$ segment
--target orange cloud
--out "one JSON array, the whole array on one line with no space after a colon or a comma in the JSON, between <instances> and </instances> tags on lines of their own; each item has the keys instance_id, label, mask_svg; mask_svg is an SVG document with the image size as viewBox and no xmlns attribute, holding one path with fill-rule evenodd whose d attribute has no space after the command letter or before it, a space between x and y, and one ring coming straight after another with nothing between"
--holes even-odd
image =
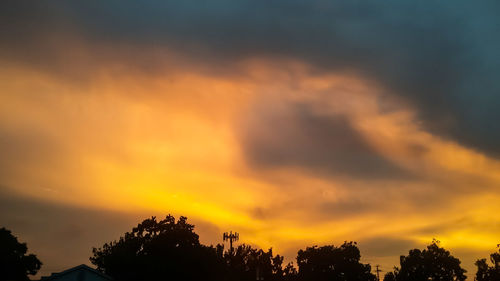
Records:
<instances>
[{"instance_id":1,"label":"orange cloud","mask_svg":"<svg viewBox=\"0 0 500 281\"><path fill-rule=\"evenodd\" d=\"M304 63L286 60L254 59L237 63L234 72L209 72L209 66L175 60L176 64L168 64L168 57L160 57L165 60L164 69L153 74L133 68L120 68L117 62L102 65L84 84L21 66L11 66L0 71L0 131L5 143L2 150L2 184L27 197L96 209L142 213L175 213L210 222L220 228L240 231L244 241L285 252L314 243L337 243L351 239L363 241L381 237L398 237L423 245L436 236L452 248L475 248L487 251L496 243L500 228L483 229L483 225L496 220L498 195L494 191L500 180L500 165L497 160L425 131L420 125L413 108L384 91L376 82L352 73L319 73ZM279 150L283 153L293 153L262 169L251 164L244 143L254 136L281 141L275 148L284 149L298 140L281 137L312 128L297 128L296 119L290 119L290 104L305 106L309 118L315 122L326 122L322 130L342 125L353 138L325 137L320 150L360 148L411 176L370 178L350 172L357 169L357 165L341 173L316 171L317 166L307 166L293 151ZM389 269L398 257L366 256L369 261L381 261ZM307 149L315 149L316 131L299 146ZM378 168L369 163L355 163L367 171ZM453 221L464 221L460 226L438 227ZM264 115L276 116L280 121L275 124ZM352 146L349 141L358 141L360 146ZM474 197L469 196L471 188L475 190Z\"/></svg>"}]
</instances>

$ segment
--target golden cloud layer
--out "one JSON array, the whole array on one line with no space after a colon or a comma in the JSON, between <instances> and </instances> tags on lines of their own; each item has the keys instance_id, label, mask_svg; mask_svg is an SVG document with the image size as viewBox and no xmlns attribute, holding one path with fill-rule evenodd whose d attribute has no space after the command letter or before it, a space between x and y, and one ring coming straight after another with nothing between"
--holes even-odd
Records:
<instances>
[{"instance_id":1,"label":"golden cloud layer","mask_svg":"<svg viewBox=\"0 0 500 281\"><path fill-rule=\"evenodd\" d=\"M382 86L354 72L322 73L301 62L275 59L254 59L236 63L229 70L181 59L176 54L158 55L162 66L150 72L140 68L125 68L119 60L100 62L82 51L76 62L65 67L85 68L86 77L82 80L60 72L55 73L12 63L0 69L0 133L2 137L1 184L26 197L95 209L140 213L173 213L212 223L220 229L240 231L243 241L263 247L274 247L280 252L291 253L299 247L314 244L339 243L345 240L361 240L361 250L374 239L385 239L389 249L392 241L406 240L422 247L436 236L445 246L458 251L472 249L486 256L498 242L500 233L498 185L500 181L500 164L498 160L427 132L420 126L417 114L410 103L397 98ZM367 149L401 171L404 176L375 178L347 172L318 172L297 162L260 167L251 161L245 144L257 136L260 143L282 139L278 136L287 130L295 132L290 105L303 105L316 120L340 120L365 143ZM397 254L367 253L366 260L381 263L387 270L398 262ZM348 139L333 138L321 143L324 148L356 149ZM470 254L463 259L469 262L480 257ZM376 169L366 163L358 163L366 170ZM281 121L269 125L268 115ZM279 145L285 146L299 140L289 139ZM112 57L105 48L102 57Z\"/></svg>"}]
</instances>

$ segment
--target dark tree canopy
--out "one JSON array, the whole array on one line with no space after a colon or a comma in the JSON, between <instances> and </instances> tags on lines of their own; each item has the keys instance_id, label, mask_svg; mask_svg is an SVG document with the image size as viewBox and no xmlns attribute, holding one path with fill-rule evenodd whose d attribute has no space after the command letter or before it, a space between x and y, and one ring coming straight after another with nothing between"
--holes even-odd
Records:
<instances>
[{"instance_id":1,"label":"dark tree canopy","mask_svg":"<svg viewBox=\"0 0 500 281\"><path fill-rule=\"evenodd\" d=\"M385 274L383 281L395 281L396 279L395 274L393 272L389 272Z\"/></svg>"},{"instance_id":2,"label":"dark tree canopy","mask_svg":"<svg viewBox=\"0 0 500 281\"><path fill-rule=\"evenodd\" d=\"M299 280L324 281L328 280L349 281L365 281L376 280L376 276L371 273L371 265L360 263L360 252L355 242L345 242L342 246L336 247L332 245L320 247L315 246L306 248L306 250L299 250L297 258L297 263L299 268L298 275Z\"/></svg>"},{"instance_id":3,"label":"dark tree canopy","mask_svg":"<svg viewBox=\"0 0 500 281\"><path fill-rule=\"evenodd\" d=\"M89 259L101 271L113 277L118 281L139 280L188 280L247 281L265 278L261 280L285 280L285 275L294 273L294 268L290 265L283 268L283 257L278 255L274 256L271 249L266 252L260 249L255 249L247 245L241 245L231 251L224 251L224 245L213 247L200 244L198 235L194 231L194 226L187 223L187 218L183 217L176 221L174 217L169 215L164 220L158 221L153 217L144 221L117 241L106 243L103 247L93 250L93 256Z\"/></svg>"},{"instance_id":4,"label":"dark tree canopy","mask_svg":"<svg viewBox=\"0 0 500 281\"><path fill-rule=\"evenodd\" d=\"M486 259L481 259L476 261L475 265L477 266L476 281L496 281L500 280L500 243L497 247L499 248L499 251L490 255L490 260L493 266L489 266Z\"/></svg>"},{"instance_id":5,"label":"dark tree canopy","mask_svg":"<svg viewBox=\"0 0 500 281\"><path fill-rule=\"evenodd\" d=\"M41 267L42 264L34 254L26 255L27 251L27 247L26 243L19 243L16 237L12 235L10 231L5 228L0 228L0 281L14 280L19 281L30 280L28 275L35 275Z\"/></svg>"},{"instance_id":6,"label":"dark tree canopy","mask_svg":"<svg viewBox=\"0 0 500 281\"><path fill-rule=\"evenodd\" d=\"M285 280L291 276L294 276L296 272L295 268L290 263L283 268L283 263L284 257L279 255L274 256L271 248L267 252L261 249L256 249L244 244L239 246L233 251L226 252L224 256L229 269L230 275L228 276L229 280L253 281L254 280L268 280L272 281Z\"/></svg>"},{"instance_id":7,"label":"dark tree canopy","mask_svg":"<svg viewBox=\"0 0 500 281\"><path fill-rule=\"evenodd\" d=\"M101 271L111 276L117 281L147 280L156 281L160 280L181 281L251 281L255 280L278 281L375 281L376 277L371 271L371 266L360 262L361 255L356 242L345 242L337 247L332 245L308 247L304 250L299 250L297 256L298 271L291 263L284 266L284 256L274 255L272 248L267 251L243 244L233 249L224 250L224 245L206 246L201 244L198 236L194 231L194 225L189 224L186 217L181 217L177 220L169 214L165 219L159 221L154 217L143 221L116 241L104 244L101 248L93 248L93 256L89 259ZM439 246L439 241L435 240L424 250L415 249L410 250L408 256L400 256L400 267L385 275L384 281L464 281L466 277L458 259L452 256L450 252ZM478 267L477 281L499 281L498 274L500 267L500 252L490 255L493 266L489 266L484 258L476 263Z\"/></svg>"},{"instance_id":8,"label":"dark tree canopy","mask_svg":"<svg viewBox=\"0 0 500 281\"><path fill-rule=\"evenodd\" d=\"M174 217L169 215L163 220L157 221L155 217L145 220L132 230L116 241L104 244L101 248L93 248L93 256L89 259L100 270L113 277L118 281L139 280L217 280L218 266L222 264L219 260L223 255L217 255L217 248L204 246L200 244L198 235L194 231L194 226L188 223L186 217L181 217L176 221Z\"/></svg>"},{"instance_id":9,"label":"dark tree canopy","mask_svg":"<svg viewBox=\"0 0 500 281\"><path fill-rule=\"evenodd\" d=\"M461 264L460 260L452 256L450 252L439 246L439 241L433 239L433 242L423 250L416 249L410 250L408 256L400 256L400 268L396 268L394 273L396 281L462 281L466 280L465 271L460 265Z\"/></svg>"}]
</instances>

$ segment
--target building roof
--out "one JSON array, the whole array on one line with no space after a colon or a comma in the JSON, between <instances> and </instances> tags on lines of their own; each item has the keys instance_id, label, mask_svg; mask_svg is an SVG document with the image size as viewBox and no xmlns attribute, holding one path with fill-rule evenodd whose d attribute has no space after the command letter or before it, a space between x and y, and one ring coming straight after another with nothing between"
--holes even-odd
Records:
<instances>
[{"instance_id":1,"label":"building roof","mask_svg":"<svg viewBox=\"0 0 500 281\"><path fill-rule=\"evenodd\" d=\"M56 280L61 277L62 277L75 271L84 270L96 275L106 280L113 280L111 277L103 273L99 272L99 271L84 264L82 264L77 266L58 273L53 273L49 276L40 278L42 279L39 280L42 281Z\"/></svg>"}]
</instances>

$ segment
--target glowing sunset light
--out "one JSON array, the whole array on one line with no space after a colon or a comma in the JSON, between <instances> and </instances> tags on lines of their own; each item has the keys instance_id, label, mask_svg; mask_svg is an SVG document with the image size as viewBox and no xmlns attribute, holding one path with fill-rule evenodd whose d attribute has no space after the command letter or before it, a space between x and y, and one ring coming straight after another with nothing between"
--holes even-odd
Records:
<instances>
[{"instance_id":1,"label":"glowing sunset light","mask_svg":"<svg viewBox=\"0 0 500 281\"><path fill-rule=\"evenodd\" d=\"M247 1L221 2L202 8L192 4L146 2L139 9L127 1L115 9L116 2L84 5L69 0L52 11L52 4L42 2L24 6L8 2L13 14L0 13L9 26L0 40L0 222L24 240L43 261L42 276L87 261L92 247L117 238L143 218L170 214L187 216L205 244L221 243L222 233L231 229L240 233L240 241L282 253L288 261L294 261L298 249L313 245L340 244L345 241L358 241L363 259L388 271L399 262L399 256L411 249L424 247L435 238L461 259L471 281L475 272L474 261L489 255L500 241L500 150L498 56L489 55L490 47L474 43L488 37L492 46L500 46L493 28L498 18L494 16L489 23L476 18L489 17L488 8L462 2L463 14L437 3L420 5L390 1L395 16L383 12L383 4L372 3L362 18L355 4L294 4L283 1L246 10ZM179 16L159 16L155 11L177 11ZM77 245L71 253L56 241ZM461 22L465 27L455 28L451 22ZM249 17L252 12L260 11L259 17ZM276 6L286 15L277 15Z\"/></svg>"}]
</instances>

